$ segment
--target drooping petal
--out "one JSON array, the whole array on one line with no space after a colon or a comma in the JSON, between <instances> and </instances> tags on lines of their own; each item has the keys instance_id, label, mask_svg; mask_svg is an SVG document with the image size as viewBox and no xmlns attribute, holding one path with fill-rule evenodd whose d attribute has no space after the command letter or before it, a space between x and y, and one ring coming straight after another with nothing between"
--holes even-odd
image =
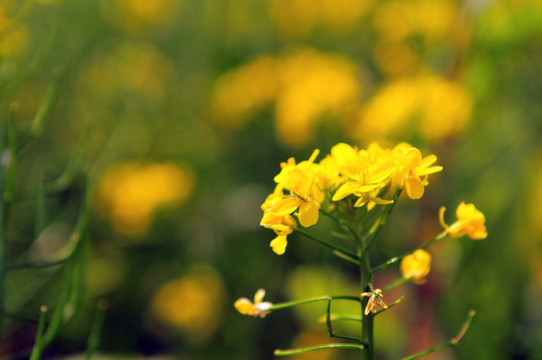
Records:
<instances>
[{"instance_id":1,"label":"drooping petal","mask_svg":"<svg viewBox=\"0 0 542 360\"><path fill-rule=\"evenodd\" d=\"M318 210L318 206L314 200L310 200L307 202L303 203L300 205L298 218L301 225L307 227L314 225L318 220L319 214Z\"/></svg>"},{"instance_id":2,"label":"drooping petal","mask_svg":"<svg viewBox=\"0 0 542 360\"><path fill-rule=\"evenodd\" d=\"M424 192L424 185L422 181L419 177L413 176L409 176L406 181L405 186L408 196L412 199L418 199L422 197Z\"/></svg>"},{"instance_id":3,"label":"drooping petal","mask_svg":"<svg viewBox=\"0 0 542 360\"><path fill-rule=\"evenodd\" d=\"M278 255L280 255L284 254L287 244L287 237L284 235L280 235L270 242L270 246L271 246L273 251Z\"/></svg>"}]
</instances>

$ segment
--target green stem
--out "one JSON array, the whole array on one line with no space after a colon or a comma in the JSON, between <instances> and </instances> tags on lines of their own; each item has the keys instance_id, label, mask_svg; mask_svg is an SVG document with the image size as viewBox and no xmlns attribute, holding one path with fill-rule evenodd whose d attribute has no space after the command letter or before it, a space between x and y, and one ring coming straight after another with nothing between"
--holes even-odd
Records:
<instances>
[{"instance_id":1,"label":"green stem","mask_svg":"<svg viewBox=\"0 0 542 360\"><path fill-rule=\"evenodd\" d=\"M327 247L342 253L347 256L353 259L357 260L359 259L358 255L353 252L338 245L330 243L324 240L318 238L310 234L303 230L298 227L294 230L313 240L318 242L323 245Z\"/></svg>"},{"instance_id":2,"label":"green stem","mask_svg":"<svg viewBox=\"0 0 542 360\"><path fill-rule=\"evenodd\" d=\"M409 278L400 278L389 284L383 288L381 289L383 293L384 292L388 291L409 281L413 278L411 277L407 277Z\"/></svg>"},{"instance_id":3,"label":"green stem","mask_svg":"<svg viewBox=\"0 0 542 360\"><path fill-rule=\"evenodd\" d=\"M457 335L453 338L446 342L442 344L432 348L406 357L400 360L410 360L418 358L445 348L451 346L456 346L465 334L469 327L472 320L475 315L475 310L470 310L468 314L467 318L464 323Z\"/></svg>"},{"instance_id":4,"label":"green stem","mask_svg":"<svg viewBox=\"0 0 542 360\"><path fill-rule=\"evenodd\" d=\"M406 252L399 256L388 259L387 261L379 265L372 270L373 273L377 271L381 270L397 262L402 259L406 256L411 254L418 250L423 249L424 249L432 244L441 240L448 236L448 232L442 232L433 239L410 251Z\"/></svg>"},{"instance_id":5,"label":"green stem","mask_svg":"<svg viewBox=\"0 0 542 360\"><path fill-rule=\"evenodd\" d=\"M364 345L345 344L337 343L328 344L310 347L301 348L297 349L292 349L282 350L278 349L274 351L274 356L282 356L295 355L304 353L314 351L329 349L336 349L338 348L343 349L347 349L364 350Z\"/></svg>"},{"instance_id":6,"label":"green stem","mask_svg":"<svg viewBox=\"0 0 542 360\"><path fill-rule=\"evenodd\" d=\"M6 265L7 251L7 241L8 225L11 207L12 202L16 191L17 165L17 131L15 119L15 114L18 109L18 104L14 103L10 107L10 113L7 132L8 142L8 152L5 176L2 178L1 201L0 212L1 210L0 221L0 332L1 332L5 307L5 274L4 270Z\"/></svg>"},{"instance_id":7,"label":"green stem","mask_svg":"<svg viewBox=\"0 0 542 360\"><path fill-rule=\"evenodd\" d=\"M105 314L108 307L104 300L100 300L97 307L87 345L86 356L86 360L91 360L94 354L98 348L101 334L105 317Z\"/></svg>"},{"instance_id":8,"label":"green stem","mask_svg":"<svg viewBox=\"0 0 542 360\"><path fill-rule=\"evenodd\" d=\"M369 300L369 297L363 297L361 303L362 325L362 335L361 340L368 345L362 350L362 360L375 360L374 337L374 317L372 313L365 315L365 309ZM372 281L372 274L368 252L364 251L366 243L359 243L358 248L361 257L360 266L360 278L361 292L369 292L373 290Z\"/></svg>"},{"instance_id":9,"label":"green stem","mask_svg":"<svg viewBox=\"0 0 542 360\"><path fill-rule=\"evenodd\" d=\"M315 302L319 301L340 300L344 300L361 301L360 297L352 296L322 296L318 297L306 299L275 304L268 310L277 310L291 307L303 304Z\"/></svg>"},{"instance_id":10,"label":"green stem","mask_svg":"<svg viewBox=\"0 0 542 360\"><path fill-rule=\"evenodd\" d=\"M378 220L372 227L369 231L369 235L368 240L363 249L363 253L367 253L374 243L378 234L383 226L387 221L390 215L396 204L401 193L401 190L397 190L393 198L393 202L386 210L383 216L378 219Z\"/></svg>"},{"instance_id":11,"label":"green stem","mask_svg":"<svg viewBox=\"0 0 542 360\"><path fill-rule=\"evenodd\" d=\"M43 344L43 337L45 329L46 318L46 314L48 310L46 306L41 306L40 310L40 314L37 334L36 335L35 342L30 356L30 360L37 360L41 359L41 354L44 347Z\"/></svg>"},{"instance_id":12,"label":"green stem","mask_svg":"<svg viewBox=\"0 0 542 360\"><path fill-rule=\"evenodd\" d=\"M328 303L326 315L326 324L329 336L333 339L333 337L347 340L356 342L365 346L368 345L361 340L357 338L349 336L341 335L334 333L331 318L331 299L328 299Z\"/></svg>"}]
</instances>

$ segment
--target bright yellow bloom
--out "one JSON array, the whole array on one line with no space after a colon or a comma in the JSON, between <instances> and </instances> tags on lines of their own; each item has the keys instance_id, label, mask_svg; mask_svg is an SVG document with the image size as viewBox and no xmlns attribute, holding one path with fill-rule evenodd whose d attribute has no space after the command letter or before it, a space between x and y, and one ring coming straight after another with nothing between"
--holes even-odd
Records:
<instances>
[{"instance_id":1,"label":"bright yellow bloom","mask_svg":"<svg viewBox=\"0 0 542 360\"><path fill-rule=\"evenodd\" d=\"M381 188L386 185L389 177L394 169L394 162L389 158L382 161L373 158L371 152L364 150L357 151L357 148L353 148L346 144L340 143L331 149L332 154L343 167L340 172L347 177L346 182L340 186L334 194L332 200L338 201L352 194L359 198L353 206L360 207L366 204L369 211L377 204L389 204L394 201L382 199L377 196Z\"/></svg>"},{"instance_id":2,"label":"bright yellow bloom","mask_svg":"<svg viewBox=\"0 0 542 360\"><path fill-rule=\"evenodd\" d=\"M431 263L431 255L423 249L418 249L413 253L404 257L401 263L400 269L402 274L403 278L410 279L414 283L420 285L426 283L426 277L430 271Z\"/></svg>"},{"instance_id":3,"label":"bright yellow bloom","mask_svg":"<svg viewBox=\"0 0 542 360\"><path fill-rule=\"evenodd\" d=\"M427 179L427 175L442 171L442 166L431 166L437 159L435 155L430 155L422 159L422 156L420 150L405 143L401 143L394 148L394 152L398 160L397 168L394 179L394 185L401 189L405 189L408 195L412 199L418 199L422 197L424 192L424 187L428 184Z\"/></svg>"},{"instance_id":4,"label":"bright yellow bloom","mask_svg":"<svg viewBox=\"0 0 542 360\"><path fill-rule=\"evenodd\" d=\"M461 202L456 210L457 221L449 226L444 222L444 213L446 209L445 207L441 207L439 213L439 220L445 231L452 237L457 238L466 235L472 239L479 240L487 237L487 231L485 225L485 217L483 213L476 209L474 205Z\"/></svg>"},{"instance_id":5,"label":"bright yellow bloom","mask_svg":"<svg viewBox=\"0 0 542 360\"><path fill-rule=\"evenodd\" d=\"M241 314L254 316L263 318L272 311L268 310L274 305L270 302L263 302L263 298L265 295L265 289L259 289L256 293L254 297L254 302L252 302L248 299L243 297L237 300L234 304L234 306Z\"/></svg>"},{"instance_id":6,"label":"bright yellow bloom","mask_svg":"<svg viewBox=\"0 0 542 360\"><path fill-rule=\"evenodd\" d=\"M315 186L315 175L312 168L316 157L320 151L315 150L308 161L296 165L293 158L289 159L287 163L281 163L282 170L280 174L275 177L277 184L276 192L286 189L290 194L275 202L271 208L271 212L278 216L285 216L292 213L299 208L297 215L301 226L308 227L314 225L317 221L319 216L318 211L320 205L318 199L318 193Z\"/></svg>"},{"instance_id":7,"label":"bright yellow bloom","mask_svg":"<svg viewBox=\"0 0 542 360\"><path fill-rule=\"evenodd\" d=\"M361 295L363 297L369 297L369 300L367 304L365 309L364 314L367 315L371 312L374 313L380 308L386 309L389 307L384 303L383 298L382 290L380 289L376 289L372 292L362 292Z\"/></svg>"}]
</instances>

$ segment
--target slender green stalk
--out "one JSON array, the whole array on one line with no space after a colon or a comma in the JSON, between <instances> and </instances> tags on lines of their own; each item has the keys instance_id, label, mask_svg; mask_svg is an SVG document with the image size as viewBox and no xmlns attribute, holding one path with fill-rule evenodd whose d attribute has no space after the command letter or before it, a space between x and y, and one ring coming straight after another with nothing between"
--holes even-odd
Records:
<instances>
[{"instance_id":1,"label":"slender green stalk","mask_svg":"<svg viewBox=\"0 0 542 360\"><path fill-rule=\"evenodd\" d=\"M36 336L34 345L30 356L30 360L37 360L41 359L41 355L43 348L43 339L45 328L46 318L46 314L48 310L46 306L41 306L40 310L40 314L38 326L38 330Z\"/></svg>"},{"instance_id":2,"label":"slender green stalk","mask_svg":"<svg viewBox=\"0 0 542 360\"><path fill-rule=\"evenodd\" d=\"M338 245L330 243L324 240L318 238L310 234L303 230L298 227L294 230L313 240L327 247L342 253L349 257L353 259L359 259L358 255L353 252Z\"/></svg>"},{"instance_id":3,"label":"slender green stalk","mask_svg":"<svg viewBox=\"0 0 542 360\"><path fill-rule=\"evenodd\" d=\"M2 328L3 318L3 314L5 310L5 271L7 252L7 242L8 224L10 215L11 205L16 191L17 169L17 129L15 119L15 114L18 109L18 104L14 103L10 107L10 113L7 132L8 142L8 152L5 176L2 180L1 206L0 207L1 214L0 219L0 332Z\"/></svg>"},{"instance_id":4,"label":"slender green stalk","mask_svg":"<svg viewBox=\"0 0 542 360\"><path fill-rule=\"evenodd\" d=\"M362 341L368 345L362 350L362 360L375 360L374 337L374 317L372 313L365 314L365 309L367 306L369 299L368 297L363 297L361 302L362 324ZM367 292L372 290L372 275L368 255L366 252L362 254L362 258L360 264L361 286L362 292Z\"/></svg>"},{"instance_id":5,"label":"slender green stalk","mask_svg":"<svg viewBox=\"0 0 542 360\"><path fill-rule=\"evenodd\" d=\"M400 278L389 284L383 288L381 289L383 293L384 292L388 291L409 281L413 278L411 277L407 277L409 278Z\"/></svg>"},{"instance_id":6,"label":"slender green stalk","mask_svg":"<svg viewBox=\"0 0 542 360\"><path fill-rule=\"evenodd\" d=\"M333 339L333 337L347 340L356 342L365 346L368 345L365 343L361 340L357 338L349 336L341 335L334 333L330 314L331 308L331 299L328 299L328 303L326 315L326 324L329 336Z\"/></svg>"},{"instance_id":7,"label":"slender green stalk","mask_svg":"<svg viewBox=\"0 0 542 360\"><path fill-rule=\"evenodd\" d=\"M315 302L319 301L340 300L347 300L356 301L360 302L362 298L354 296L322 296L306 299L275 304L268 310L277 310L291 307L303 304Z\"/></svg>"},{"instance_id":8,"label":"slender green stalk","mask_svg":"<svg viewBox=\"0 0 542 360\"><path fill-rule=\"evenodd\" d=\"M402 254L402 255L388 259L387 261L379 265L372 270L373 273L388 267L389 266L404 258L406 256L411 254L420 249L424 249L432 244L441 240L448 236L448 232L443 232L439 234L436 237L429 241L416 248Z\"/></svg>"},{"instance_id":9,"label":"slender green stalk","mask_svg":"<svg viewBox=\"0 0 542 360\"><path fill-rule=\"evenodd\" d=\"M91 360L94 354L98 348L106 312L108 306L107 306L106 302L102 300L98 304L94 318L90 334L87 343L86 356L86 360Z\"/></svg>"},{"instance_id":10,"label":"slender green stalk","mask_svg":"<svg viewBox=\"0 0 542 360\"><path fill-rule=\"evenodd\" d=\"M365 346L361 345L347 344L335 343L331 343L333 344L328 344L315 346L296 349L292 349L282 350L278 349L274 351L274 356L284 356L295 355L304 353L314 351L329 349L348 349L363 350Z\"/></svg>"},{"instance_id":11,"label":"slender green stalk","mask_svg":"<svg viewBox=\"0 0 542 360\"><path fill-rule=\"evenodd\" d=\"M446 342L442 344L432 348L403 358L400 360L410 360L415 359L440 350L450 346L456 346L465 334L469 327L472 320L475 315L475 310L470 310L468 314L467 318L464 323L457 335L453 338Z\"/></svg>"},{"instance_id":12,"label":"slender green stalk","mask_svg":"<svg viewBox=\"0 0 542 360\"><path fill-rule=\"evenodd\" d=\"M405 297L403 296L401 296L401 297L392 303L387 306L387 308L384 308L379 310L374 313L374 317L375 316L379 314L392 308L397 305L403 301Z\"/></svg>"},{"instance_id":13,"label":"slender green stalk","mask_svg":"<svg viewBox=\"0 0 542 360\"><path fill-rule=\"evenodd\" d=\"M359 260L355 258L353 258L339 251L335 250L333 250L332 253L338 257L346 261L350 262L359 266Z\"/></svg>"},{"instance_id":14,"label":"slender green stalk","mask_svg":"<svg viewBox=\"0 0 542 360\"><path fill-rule=\"evenodd\" d=\"M401 193L401 190L397 190L393 198L393 201L386 210L383 216L379 217L378 221L373 225L369 231L369 238L363 249L363 253L367 253L374 243L380 231L383 226L387 221L391 213L394 208Z\"/></svg>"}]
</instances>

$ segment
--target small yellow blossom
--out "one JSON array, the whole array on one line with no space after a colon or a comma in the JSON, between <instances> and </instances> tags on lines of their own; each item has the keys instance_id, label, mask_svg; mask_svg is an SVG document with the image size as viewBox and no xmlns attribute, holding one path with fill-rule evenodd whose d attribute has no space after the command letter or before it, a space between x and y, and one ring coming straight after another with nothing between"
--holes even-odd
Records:
<instances>
[{"instance_id":1,"label":"small yellow blossom","mask_svg":"<svg viewBox=\"0 0 542 360\"><path fill-rule=\"evenodd\" d=\"M401 143L395 147L394 151L395 151L399 160L397 166L397 170L395 174L395 185L401 189L405 189L408 195L412 199L417 199L421 198L424 192L424 187L428 184L427 180L427 176L442 170L442 166L431 166L437 159L435 155L430 155L422 159L422 156L420 150L405 143Z\"/></svg>"},{"instance_id":2,"label":"small yellow blossom","mask_svg":"<svg viewBox=\"0 0 542 360\"><path fill-rule=\"evenodd\" d=\"M457 221L449 226L444 222L444 213L446 209L445 207L441 207L439 213L439 221L447 233L452 237L457 238L466 235L472 239L479 240L487 237L487 231L485 225L485 218L484 214L475 208L474 204L466 204L462 201L456 210Z\"/></svg>"},{"instance_id":3,"label":"small yellow blossom","mask_svg":"<svg viewBox=\"0 0 542 360\"><path fill-rule=\"evenodd\" d=\"M263 318L272 311L268 310L274 305L270 302L263 302L263 298L265 295L265 289L259 289L256 293L254 297L254 302L252 302L248 299L243 297L237 300L234 304L234 306L241 314L254 316Z\"/></svg>"},{"instance_id":4,"label":"small yellow blossom","mask_svg":"<svg viewBox=\"0 0 542 360\"><path fill-rule=\"evenodd\" d=\"M418 249L413 253L404 257L401 263L400 269L402 274L403 278L409 279L414 283L420 285L424 284L426 282L426 278L430 270L431 262L431 255L423 249Z\"/></svg>"},{"instance_id":5,"label":"small yellow blossom","mask_svg":"<svg viewBox=\"0 0 542 360\"><path fill-rule=\"evenodd\" d=\"M376 313L377 310L381 308L383 309L387 309L389 307L384 303L383 298L382 290L380 289L376 289L372 292L362 292L361 295L363 297L369 297L369 300L367 304L365 309L364 314L367 315L372 312L372 313Z\"/></svg>"}]
</instances>

